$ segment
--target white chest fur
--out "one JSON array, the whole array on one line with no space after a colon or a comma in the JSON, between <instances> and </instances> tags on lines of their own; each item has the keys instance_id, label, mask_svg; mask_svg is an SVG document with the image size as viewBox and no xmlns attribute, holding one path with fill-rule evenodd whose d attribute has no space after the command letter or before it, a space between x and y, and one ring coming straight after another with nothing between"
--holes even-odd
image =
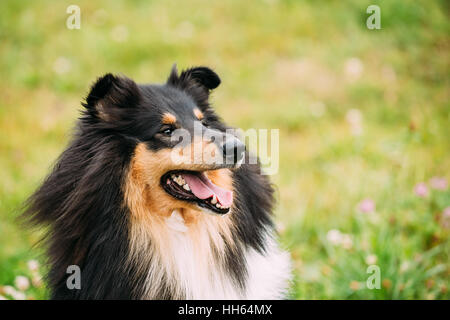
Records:
<instances>
[{"instance_id":1,"label":"white chest fur","mask_svg":"<svg viewBox=\"0 0 450 320\"><path fill-rule=\"evenodd\" d=\"M192 240L182 217L178 212L174 211L166 221L168 230L170 254L171 259L170 263L162 261L166 266L167 278L172 279L172 289L180 293L184 292L188 299L286 299L287 289L291 276L291 270L289 254L280 250L271 234L267 233L266 240L266 253L262 254L253 249L245 249L245 257L248 273L245 290L243 291L233 283L231 278L212 254L205 254L205 250L201 250L202 256L198 256L198 244Z\"/></svg>"}]
</instances>

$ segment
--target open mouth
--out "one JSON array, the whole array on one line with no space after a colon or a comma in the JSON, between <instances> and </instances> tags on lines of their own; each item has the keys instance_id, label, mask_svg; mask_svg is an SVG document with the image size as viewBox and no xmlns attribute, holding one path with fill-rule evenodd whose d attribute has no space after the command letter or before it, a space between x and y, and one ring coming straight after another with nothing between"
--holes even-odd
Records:
<instances>
[{"instance_id":1,"label":"open mouth","mask_svg":"<svg viewBox=\"0 0 450 320\"><path fill-rule=\"evenodd\" d=\"M206 176L204 172L180 170L176 171L171 171L165 174L161 178L161 185L166 192L177 199L196 203L200 207L208 209L218 214L225 214L229 212L233 199L233 195L232 191L227 190L216 185Z\"/></svg>"}]
</instances>

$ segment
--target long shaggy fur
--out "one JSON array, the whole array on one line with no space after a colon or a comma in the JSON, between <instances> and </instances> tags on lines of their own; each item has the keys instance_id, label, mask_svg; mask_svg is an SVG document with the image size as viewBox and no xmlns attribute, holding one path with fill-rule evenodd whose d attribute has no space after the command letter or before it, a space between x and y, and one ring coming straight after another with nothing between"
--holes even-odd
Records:
<instances>
[{"instance_id":1,"label":"long shaggy fur","mask_svg":"<svg viewBox=\"0 0 450 320\"><path fill-rule=\"evenodd\" d=\"M131 213L126 201L125 189L132 160L138 143L145 143L149 150L160 150L165 147L152 139L162 108L181 99L193 104L203 112L213 128L224 131L226 126L214 112L208 102L209 92L220 84L220 78L207 67L188 69L179 75L174 68L166 85L138 85L130 79L109 74L99 79L93 86L86 100L85 107L71 142L59 158L51 173L28 201L24 216L34 225L47 227L46 241L49 270L47 278L53 299L135 299L150 298L154 299L193 298L197 297L182 285L175 289L169 275L159 263L155 255L143 248L131 259ZM267 178L261 175L259 165L244 164L232 173L232 177L235 199L230 215L233 244L224 241L225 245L220 252L213 253L217 269L233 288L233 295L214 295L209 298L258 298L250 281L261 271L261 275L255 282L272 281L265 276L280 279L272 295L265 298L282 298L289 274L288 261L280 263L279 274L256 270L252 261L269 260L282 255L272 241L274 233L271 217L273 206L273 190ZM77 265L81 268L82 285L80 290L66 288L67 268L71 265ZM152 271L160 274L158 290L148 291ZM172 101L174 94L178 97Z\"/></svg>"}]
</instances>

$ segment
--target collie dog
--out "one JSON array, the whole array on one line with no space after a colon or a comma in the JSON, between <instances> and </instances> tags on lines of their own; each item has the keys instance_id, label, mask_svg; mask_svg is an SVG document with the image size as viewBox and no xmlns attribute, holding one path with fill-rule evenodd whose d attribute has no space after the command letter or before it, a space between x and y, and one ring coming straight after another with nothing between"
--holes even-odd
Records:
<instances>
[{"instance_id":1,"label":"collie dog","mask_svg":"<svg viewBox=\"0 0 450 320\"><path fill-rule=\"evenodd\" d=\"M165 84L138 84L126 77L107 74L96 81L87 97L71 143L58 159L51 173L28 201L25 215L33 225L46 226L47 233L45 238L48 260L47 282L53 299L282 299L286 296L291 275L289 254L278 248L272 217L273 189L266 176L261 174L260 164L247 163L250 155L237 135L227 133L227 128L209 103L209 94L222 82L217 74L208 67L194 67L178 73L175 65ZM80 286L74 288L67 285L69 265L80 269Z\"/></svg>"}]
</instances>

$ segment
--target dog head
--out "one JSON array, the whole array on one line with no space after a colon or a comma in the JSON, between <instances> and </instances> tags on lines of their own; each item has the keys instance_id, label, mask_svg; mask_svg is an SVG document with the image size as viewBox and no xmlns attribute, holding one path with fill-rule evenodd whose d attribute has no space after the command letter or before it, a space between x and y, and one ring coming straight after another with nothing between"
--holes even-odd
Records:
<instances>
[{"instance_id":1,"label":"dog head","mask_svg":"<svg viewBox=\"0 0 450 320\"><path fill-rule=\"evenodd\" d=\"M239 166L243 160L246 146L234 135L227 132L227 128L213 110L209 103L210 92L220 85L220 79L214 71L205 67L197 67L186 70L179 74L174 66L166 83L161 85L139 85L129 78L108 74L98 79L91 89L86 101L86 115L83 120L102 130L111 131L125 138L137 142L130 162L129 179L145 193L155 213L167 214L178 208L187 208L217 214L224 214L229 212L233 202L233 191L231 170Z\"/></svg>"}]
</instances>

